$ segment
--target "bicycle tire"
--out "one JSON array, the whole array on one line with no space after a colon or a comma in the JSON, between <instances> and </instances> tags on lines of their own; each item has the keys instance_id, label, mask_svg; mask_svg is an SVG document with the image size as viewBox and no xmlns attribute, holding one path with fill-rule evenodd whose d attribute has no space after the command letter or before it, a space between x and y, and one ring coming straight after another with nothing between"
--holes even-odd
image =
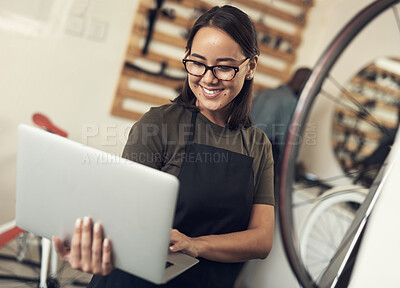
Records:
<instances>
[{"instance_id":1,"label":"bicycle tire","mask_svg":"<svg viewBox=\"0 0 400 288\"><path fill-rule=\"evenodd\" d=\"M356 209L354 203L361 205L365 199L368 193L368 189L357 185L351 185L349 186L341 186L335 187L326 191L318 197L316 202L306 216L300 232L300 248L301 258L308 272L313 279L317 280L324 271L333 256L333 252L339 247L342 240L354 217L353 213ZM317 246L315 242L309 248L309 243L312 242L313 237L316 233L320 234L318 240L327 240L326 243L321 243ZM340 224L342 229L338 229L337 225L329 225L331 221L335 224ZM320 223L325 227L317 227ZM323 233L319 232L323 229Z\"/></svg>"},{"instance_id":2,"label":"bicycle tire","mask_svg":"<svg viewBox=\"0 0 400 288\"><path fill-rule=\"evenodd\" d=\"M300 96L289 127L280 171L281 179L279 184L280 204L279 210L280 224L280 230L285 251L291 267L299 282L302 286L307 288L314 287L319 287L313 280L302 262L299 249L299 240L295 232L293 215L292 210L292 189L294 182L296 160L299 152L299 145L295 144L296 137L303 134L304 127L309 115L312 105L322 86L323 82L337 60L345 49L360 31L380 14L399 2L399 0L380 0L374 2L363 9L341 30L329 45L317 62Z\"/></svg>"}]
</instances>

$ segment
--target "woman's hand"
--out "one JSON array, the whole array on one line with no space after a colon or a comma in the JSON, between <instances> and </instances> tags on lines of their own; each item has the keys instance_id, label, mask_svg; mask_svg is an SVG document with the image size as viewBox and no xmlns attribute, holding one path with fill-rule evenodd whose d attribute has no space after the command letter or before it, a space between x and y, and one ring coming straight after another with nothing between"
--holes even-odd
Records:
<instances>
[{"instance_id":1,"label":"woman's hand","mask_svg":"<svg viewBox=\"0 0 400 288\"><path fill-rule=\"evenodd\" d=\"M210 260L220 262L226 262L230 263L247 261L253 259L265 259L271 251L273 241L274 225L274 206L262 204L253 204L253 207L248 229L241 231L224 234L212 235L207 235L191 238L183 234L175 229L171 230L170 243L170 251L174 252L179 251L194 257L201 257Z\"/></svg>"},{"instance_id":2,"label":"woman's hand","mask_svg":"<svg viewBox=\"0 0 400 288\"><path fill-rule=\"evenodd\" d=\"M84 272L95 274L106 275L110 273L113 269L111 257L111 244L109 239L103 237L103 230L100 223L96 223L93 225L92 221L89 217L85 217L83 221L81 219L77 219L75 224L74 231L71 241L71 247L67 247L58 237L53 237L56 252L62 260L69 262L72 268L80 270Z\"/></svg>"},{"instance_id":3,"label":"woman's hand","mask_svg":"<svg viewBox=\"0 0 400 288\"><path fill-rule=\"evenodd\" d=\"M195 239L187 236L183 234L176 229L172 229L171 231L170 238L170 242L171 244L169 248L171 252L176 252L180 251L190 256L194 257L198 257L199 255L198 251L195 245L196 243Z\"/></svg>"}]
</instances>

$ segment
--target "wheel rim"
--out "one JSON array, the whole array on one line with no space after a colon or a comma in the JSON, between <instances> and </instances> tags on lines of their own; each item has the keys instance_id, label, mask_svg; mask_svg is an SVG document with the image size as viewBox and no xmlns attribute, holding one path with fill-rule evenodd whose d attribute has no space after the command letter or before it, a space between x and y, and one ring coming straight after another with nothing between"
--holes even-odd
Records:
<instances>
[{"instance_id":1,"label":"wheel rim","mask_svg":"<svg viewBox=\"0 0 400 288\"><path fill-rule=\"evenodd\" d=\"M326 76L332 68L334 64L347 46L358 33L369 23L384 11L399 2L399 0L382 0L373 3L365 8L354 17L339 33L334 39L322 55L313 69L313 71L302 92L295 110L289 127L286 144L283 156L281 170L281 179L279 184L280 198L279 217L280 215L280 228L282 236L284 249L292 269L301 285L305 287L318 287L309 274L300 259L299 240L294 230L293 224L292 203L292 188L294 180L294 173L296 161L300 146L296 144L296 137L303 134L304 127L312 105L321 88Z\"/></svg>"}]
</instances>

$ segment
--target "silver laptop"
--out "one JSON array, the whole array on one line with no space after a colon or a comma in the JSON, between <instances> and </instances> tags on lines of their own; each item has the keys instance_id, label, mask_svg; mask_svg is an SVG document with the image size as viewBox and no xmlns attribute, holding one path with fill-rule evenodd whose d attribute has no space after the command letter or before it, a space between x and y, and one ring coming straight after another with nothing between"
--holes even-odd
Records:
<instances>
[{"instance_id":1,"label":"silver laptop","mask_svg":"<svg viewBox=\"0 0 400 288\"><path fill-rule=\"evenodd\" d=\"M179 185L178 179L174 176L93 148L80 144L37 128L22 124L18 128L16 212L16 225L21 228L46 238L57 236L68 242L72 234L75 220L90 215L94 222L100 221L104 228L104 234L112 240L114 266L120 269L157 284L165 283L197 263L197 259L181 253L168 253L170 232L173 221Z\"/></svg>"}]
</instances>

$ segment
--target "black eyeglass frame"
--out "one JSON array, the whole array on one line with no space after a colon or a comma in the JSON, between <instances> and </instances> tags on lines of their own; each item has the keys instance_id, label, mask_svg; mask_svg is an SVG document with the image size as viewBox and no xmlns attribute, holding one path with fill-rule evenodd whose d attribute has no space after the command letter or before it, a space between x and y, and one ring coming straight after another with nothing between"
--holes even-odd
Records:
<instances>
[{"instance_id":1,"label":"black eyeglass frame","mask_svg":"<svg viewBox=\"0 0 400 288\"><path fill-rule=\"evenodd\" d=\"M239 71L241 66L242 66L251 58L246 58L238 67L234 66L226 65L217 65L211 66L205 65L205 64L195 60L187 59L182 59L182 64L183 62L186 71L191 75L201 77L199 76L204 76L208 70L211 70L215 78L216 78L223 81L232 81L235 77L236 75ZM223 67L230 68L234 69L235 73L231 79L227 80L221 79L217 77L215 71L214 73L214 68L216 68L217 67ZM194 74L189 72L186 66L187 61L188 62L197 63L204 66L205 67L205 71L200 75Z\"/></svg>"}]
</instances>

